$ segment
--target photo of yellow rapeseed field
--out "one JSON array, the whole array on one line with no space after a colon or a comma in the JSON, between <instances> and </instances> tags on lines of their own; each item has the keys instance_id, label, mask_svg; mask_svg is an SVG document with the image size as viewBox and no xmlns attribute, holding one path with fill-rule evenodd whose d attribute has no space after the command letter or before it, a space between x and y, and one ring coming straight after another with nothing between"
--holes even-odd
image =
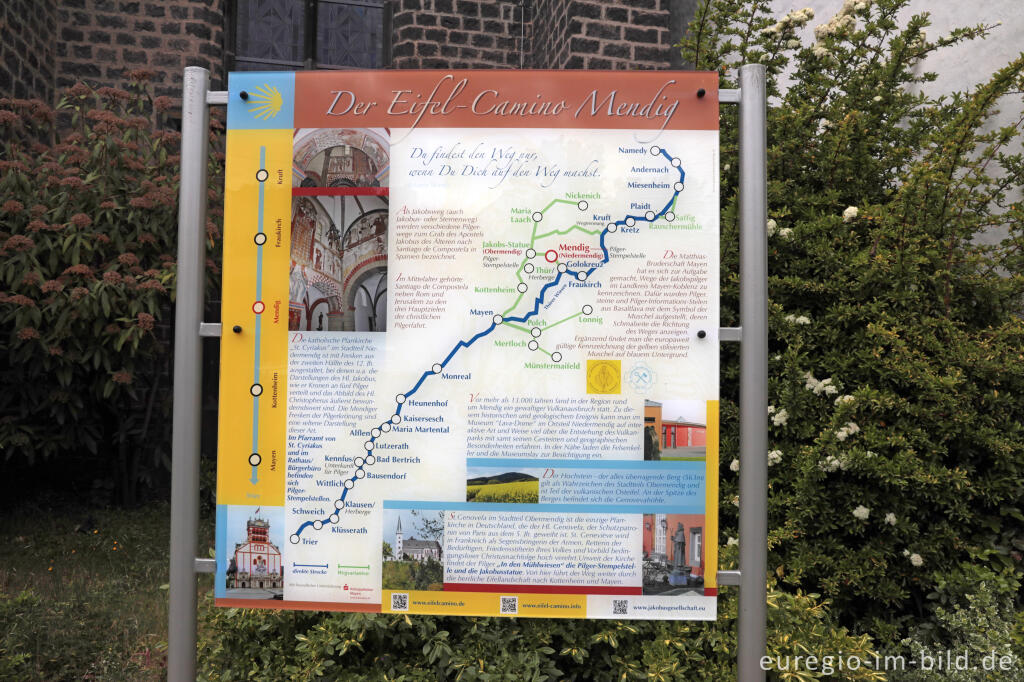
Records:
<instances>
[{"instance_id":1,"label":"photo of yellow rapeseed field","mask_svg":"<svg viewBox=\"0 0 1024 682\"><path fill-rule=\"evenodd\" d=\"M508 472L495 475L486 472L491 470L484 470L484 473L470 471L470 476L467 480L466 502L493 503L539 503L539 476L524 472Z\"/></svg>"}]
</instances>

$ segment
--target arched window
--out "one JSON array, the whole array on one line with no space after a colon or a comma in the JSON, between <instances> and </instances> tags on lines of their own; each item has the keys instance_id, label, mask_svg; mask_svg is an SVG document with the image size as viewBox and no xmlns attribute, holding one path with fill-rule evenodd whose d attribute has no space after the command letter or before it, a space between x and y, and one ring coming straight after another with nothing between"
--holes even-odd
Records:
<instances>
[{"instance_id":1,"label":"arched window","mask_svg":"<svg viewBox=\"0 0 1024 682\"><path fill-rule=\"evenodd\" d=\"M229 47L229 69L239 71L363 68L384 68L391 64L392 5L385 0L234 0L230 5L229 24L232 43Z\"/></svg>"}]
</instances>

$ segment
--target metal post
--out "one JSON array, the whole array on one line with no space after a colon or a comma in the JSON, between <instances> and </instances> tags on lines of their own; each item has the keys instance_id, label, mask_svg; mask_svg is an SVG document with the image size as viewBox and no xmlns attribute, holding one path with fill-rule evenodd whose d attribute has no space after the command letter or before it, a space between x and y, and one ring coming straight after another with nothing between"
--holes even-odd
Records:
<instances>
[{"instance_id":1,"label":"metal post","mask_svg":"<svg viewBox=\"0 0 1024 682\"><path fill-rule=\"evenodd\" d=\"M738 681L743 682L764 682L766 675L759 662L766 652L767 484L767 322L766 79L764 66L755 64L740 67L740 89L720 91L720 103L739 103L740 205L740 307L741 327L720 329L720 341L741 341L740 432L740 571L718 571L719 584L740 586L739 611Z\"/></svg>"},{"instance_id":2,"label":"metal post","mask_svg":"<svg viewBox=\"0 0 1024 682\"><path fill-rule=\"evenodd\" d=\"M759 665L766 648L767 486L767 416L768 396L767 351L766 114L766 74L764 65L754 64L740 67L739 138L740 173L739 182L740 214L740 315L743 337L741 345L740 426L740 492L739 523L740 583L738 625L738 679L742 682L764 681L766 672Z\"/></svg>"},{"instance_id":3,"label":"metal post","mask_svg":"<svg viewBox=\"0 0 1024 682\"><path fill-rule=\"evenodd\" d=\"M168 654L168 679L172 682L196 680L197 587L195 566L198 538L202 347L198 329L203 315L205 272L205 229L207 206L207 177L209 110L206 100L210 73L202 67L187 67L183 76L181 159L174 356L171 521Z\"/></svg>"}]
</instances>

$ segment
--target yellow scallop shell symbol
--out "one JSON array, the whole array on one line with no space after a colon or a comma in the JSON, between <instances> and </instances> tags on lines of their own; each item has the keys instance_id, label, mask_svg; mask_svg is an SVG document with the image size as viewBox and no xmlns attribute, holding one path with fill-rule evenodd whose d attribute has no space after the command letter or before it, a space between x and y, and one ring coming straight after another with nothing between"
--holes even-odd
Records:
<instances>
[{"instance_id":1,"label":"yellow scallop shell symbol","mask_svg":"<svg viewBox=\"0 0 1024 682\"><path fill-rule=\"evenodd\" d=\"M587 359L587 394L621 394L621 360L595 360Z\"/></svg>"},{"instance_id":2,"label":"yellow scallop shell symbol","mask_svg":"<svg viewBox=\"0 0 1024 682\"><path fill-rule=\"evenodd\" d=\"M283 106L284 100L280 92L274 87L265 83L262 87L257 88L249 95L253 103L249 110L257 119L265 120L273 118L279 113Z\"/></svg>"}]
</instances>

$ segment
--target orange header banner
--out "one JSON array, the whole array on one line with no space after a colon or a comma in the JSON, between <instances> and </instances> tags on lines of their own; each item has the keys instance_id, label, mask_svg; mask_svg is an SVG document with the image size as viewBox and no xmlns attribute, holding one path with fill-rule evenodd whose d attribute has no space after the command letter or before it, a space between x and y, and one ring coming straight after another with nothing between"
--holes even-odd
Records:
<instances>
[{"instance_id":1,"label":"orange header banner","mask_svg":"<svg viewBox=\"0 0 1024 682\"><path fill-rule=\"evenodd\" d=\"M328 71L295 73L295 128L345 127L425 128L429 127L678 130L717 130L719 126L718 76L717 72L623 71L575 71L418 70L412 71Z\"/></svg>"}]
</instances>

